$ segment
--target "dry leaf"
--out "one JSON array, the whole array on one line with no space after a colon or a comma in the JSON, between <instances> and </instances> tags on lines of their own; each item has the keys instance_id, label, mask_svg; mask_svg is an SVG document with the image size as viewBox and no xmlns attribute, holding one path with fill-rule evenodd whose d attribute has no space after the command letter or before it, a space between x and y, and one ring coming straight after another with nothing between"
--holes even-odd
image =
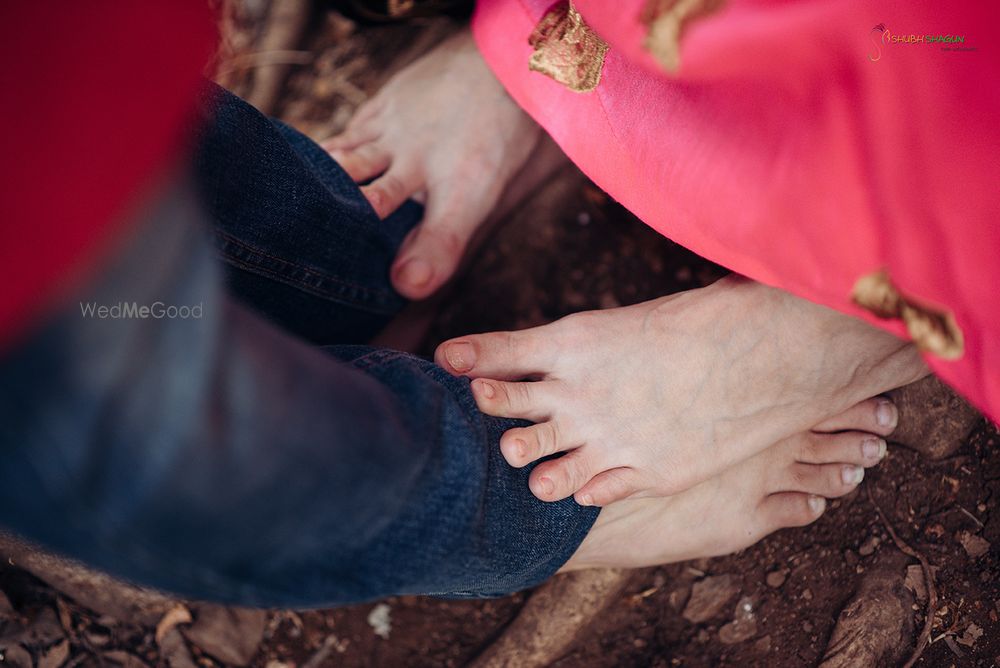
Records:
<instances>
[{"instance_id":1,"label":"dry leaf","mask_svg":"<svg viewBox=\"0 0 1000 668\"><path fill-rule=\"evenodd\" d=\"M148 668L146 663L136 656L124 651L117 650L103 653L103 657L112 663L123 668Z\"/></svg>"},{"instance_id":2,"label":"dry leaf","mask_svg":"<svg viewBox=\"0 0 1000 668\"><path fill-rule=\"evenodd\" d=\"M975 559L984 555L989 551L991 544L986 540L979 536L964 531L958 534L958 540L970 557Z\"/></svg>"},{"instance_id":3,"label":"dry leaf","mask_svg":"<svg viewBox=\"0 0 1000 668\"><path fill-rule=\"evenodd\" d=\"M55 645L44 653L39 660L38 664L38 668L59 668L66 661L69 656L70 650L70 645L68 640L64 640Z\"/></svg>"},{"instance_id":4,"label":"dry leaf","mask_svg":"<svg viewBox=\"0 0 1000 668\"><path fill-rule=\"evenodd\" d=\"M33 662L30 653L19 644L14 644L0 649L0 656L4 665L16 668L33 668Z\"/></svg>"},{"instance_id":5,"label":"dry leaf","mask_svg":"<svg viewBox=\"0 0 1000 668\"><path fill-rule=\"evenodd\" d=\"M181 624L188 624L192 622L192 616L187 607L182 604L177 604L168 611L161 619L156 626L155 637L157 645L162 645L163 639L172 629Z\"/></svg>"},{"instance_id":6,"label":"dry leaf","mask_svg":"<svg viewBox=\"0 0 1000 668\"><path fill-rule=\"evenodd\" d=\"M74 634L74 629L72 623L72 616L68 606L62 597L58 597L56 600L59 620L64 630L69 634Z\"/></svg>"},{"instance_id":7,"label":"dry leaf","mask_svg":"<svg viewBox=\"0 0 1000 668\"><path fill-rule=\"evenodd\" d=\"M27 646L35 648L47 647L63 639L65 634L54 610L50 608L44 608L31 622L20 637L20 641Z\"/></svg>"},{"instance_id":8,"label":"dry leaf","mask_svg":"<svg viewBox=\"0 0 1000 668\"><path fill-rule=\"evenodd\" d=\"M962 636L957 639L957 642L968 647L973 647L978 639L983 636L984 632L979 626L971 622L962 635Z\"/></svg>"},{"instance_id":9,"label":"dry leaf","mask_svg":"<svg viewBox=\"0 0 1000 668\"><path fill-rule=\"evenodd\" d=\"M177 628L173 628L164 635L160 644L160 656L161 660L165 660L169 668L198 668L183 637Z\"/></svg>"},{"instance_id":10,"label":"dry leaf","mask_svg":"<svg viewBox=\"0 0 1000 668\"><path fill-rule=\"evenodd\" d=\"M225 663L238 666L247 665L256 653L261 642L267 625L267 615L266 611L224 607L206 604L196 607L196 620L192 625L182 630L183 634L189 641L217 659Z\"/></svg>"},{"instance_id":11,"label":"dry leaf","mask_svg":"<svg viewBox=\"0 0 1000 668\"><path fill-rule=\"evenodd\" d=\"M683 617L691 623L703 623L716 616L740 591L740 581L734 575L727 575L711 576L694 583L689 600L683 612Z\"/></svg>"}]
</instances>

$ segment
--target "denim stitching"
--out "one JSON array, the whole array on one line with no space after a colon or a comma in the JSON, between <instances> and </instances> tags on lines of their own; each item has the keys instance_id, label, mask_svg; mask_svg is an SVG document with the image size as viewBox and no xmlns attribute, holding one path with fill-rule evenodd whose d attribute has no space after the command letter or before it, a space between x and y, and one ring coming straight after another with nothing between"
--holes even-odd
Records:
<instances>
[{"instance_id":1,"label":"denim stitching","mask_svg":"<svg viewBox=\"0 0 1000 668\"><path fill-rule=\"evenodd\" d=\"M224 261L239 268L262 275L321 298L348 301L353 305L393 312L401 299L393 294L383 291L377 291L336 277L321 273L285 259L271 255L257 247L248 244L217 229L218 249ZM295 278L294 272L301 274L305 278Z\"/></svg>"}]
</instances>

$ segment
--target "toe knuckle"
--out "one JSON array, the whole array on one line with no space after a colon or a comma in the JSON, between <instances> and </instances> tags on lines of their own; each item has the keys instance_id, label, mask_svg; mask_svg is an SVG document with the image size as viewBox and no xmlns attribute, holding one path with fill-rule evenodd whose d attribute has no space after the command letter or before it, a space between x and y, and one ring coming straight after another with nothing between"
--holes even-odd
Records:
<instances>
[{"instance_id":1,"label":"toe knuckle","mask_svg":"<svg viewBox=\"0 0 1000 668\"><path fill-rule=\"evenodd\" d=\"M460 255L464 251L465 245L465 239L453 229L440 230L438 237L441 244L446 253L452 256Z\"/></svg>"},{"instance_id":2,"label":"toe knuckle","mask_svg":"<svg viewBox=\"0 0 1000 668\"><path fill-rule=\"evenodd\" d=\"M512 407L512 399L509 384L505 383L494 383L495 390L494 401L498 407L508 410Z\"/></svg>"},{"instance_id":3,"label":"toe knuckle","mask_svg":"<svg viewBox=\"0 0 1000 668\"><path fill-rule=\"evenodd\" d=\"M587 482L591 476L589 474L589 468L585 459L576 457L570 458L570 465L568 469L570 486L577 489Z\"/></svg>"},{"instance_id":4,"label":"toe knuckle","mask_svg":"<svg viewBox=\"0 0 1000 668\"><path fill-rule=\"evenodd\" d=\"M511 398L510 402L513 407L519 410L527 409L531 404L531 388L529 383L512 383L509 387L509 395Z\"/></svg>"},{"instance_id":5,"label":"toe knuckle","mask_svg":"<svg viewBox=\"0 0 1000 668\"><path fill-rule=\"evenodd\" d=\"M520 359L528 352L525 348L524 337L515 332L508 332L504 334L503 346L506 350L507 357L512 360Z\"/></svg>"},{"instance_id":6,"label":"toe knuckle","mask_svg":"<svg viewBox=\"0 0 1000 668\"><path fill-rule=\"evenodd\" d=\"M807 462L815 462L819 453L819 440L815 434L810 433L800 441L797 451L797 457L798 461Z\"/></svg>"},{"instance_id":7,"label":"toe knuckle","mask_svg":"<svg viewBox=\"0 0 1000 668\"><path fill-rule=\"evenodd\" d=\"M540 456L544 456L555 453L559 448L558 428L553 422L539 423L537 432L538 436Z\"/></svg>"},{"instance_id":8,"label":"toe knuckle","mask_svg":"<svg viewBox=\"0 0 1000 668\"><path fill-rule=\"evenodd\" d=\"M380 179L379 186L384 198L388 200L399 197L404 188L402 181L396 176L391 174L387 174Z\"/></svg>"}]
</instances>

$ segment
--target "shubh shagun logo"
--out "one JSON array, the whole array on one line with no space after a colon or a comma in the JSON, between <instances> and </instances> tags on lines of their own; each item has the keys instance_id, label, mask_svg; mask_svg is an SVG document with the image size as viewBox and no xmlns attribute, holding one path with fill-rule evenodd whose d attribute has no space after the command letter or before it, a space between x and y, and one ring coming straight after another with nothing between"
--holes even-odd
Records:
<instances>
[{"instance_id":1,"label":"shubh shagun logo","mask_svg":"<svg viewBox=\"0 0 1000 668\"><path fill-rule=\"evenodd\" d=\"M873 62L879 61L882 56L883 47L891 44L902 45L964 45L966 41L966 35L950 34L896 34L891 32L883 22L871 28L870 37L874 49L867 57Z\"/></svg>"}]
</instances>

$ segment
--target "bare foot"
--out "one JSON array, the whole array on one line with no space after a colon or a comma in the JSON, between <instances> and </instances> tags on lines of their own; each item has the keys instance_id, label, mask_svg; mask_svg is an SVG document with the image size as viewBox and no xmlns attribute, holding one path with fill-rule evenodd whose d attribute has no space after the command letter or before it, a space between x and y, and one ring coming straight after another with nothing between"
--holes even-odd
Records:
<instances>
[{"instance_id":1,"label":"bare foot","mask_svg":"<svg viewBox=\"0 0 1000 668\"><path fill-rule=\"evenodd\" d=\"M410 197L426 201L425 220L407 238L393 266L392 279L397 291L414 300L430 296L453 274L472 235L493 209L510 179L522 167L541 136L541 129L513 102L482 60L468 29L396 74L373 98L361 106L343 133L321 144L357 182L372 181L361 189L375 210L383 219Z\"/></svg>"},{"instance_id":2,"label":"bare foot","mask_svg":"<svg viewBox=\"0 0 1000 668\"><path fill-rule=\"evenodd\" d=\"M826 506L825 499L849 494L862 480L865 468L879 463L887 450L883 437L889 433L872 419L883 400L870 400L857 405L813 431L797 434L708 480L677 495L664 498L629 499L603 508L594 526L563 571L597 567L641 567L727 554L742 549L781 528L803 526L819 518ZM839 433L820 433L843 429L851 430Z\"/></svg>"},{"instance_id":3,"label":"bare foot","mask_svg":"<svg viewBox=\"0 0 1000 668\"><path fill-rule=\"evenodd\" d=\"M928 372L914 347L859 320L742 278L725 278L712 286L628 307L577 314L542 327L522 331L468 336L446 342L437 349L435 361L455 373L473 377L472 389L480 409L491 415L529 419L538 424L506 432L499 447L510 464L519 467L559 451L567 455L540 463L528 478L532 492L542 500L553 501L572 495L583 505L602 505L631 496L672 495L689 488L758 453L771 444L807 429L863 400L921 377ZM891 429L897 420L895 409L887 402L870 405L881 429Z\"/></svg>"}]
</instances>

